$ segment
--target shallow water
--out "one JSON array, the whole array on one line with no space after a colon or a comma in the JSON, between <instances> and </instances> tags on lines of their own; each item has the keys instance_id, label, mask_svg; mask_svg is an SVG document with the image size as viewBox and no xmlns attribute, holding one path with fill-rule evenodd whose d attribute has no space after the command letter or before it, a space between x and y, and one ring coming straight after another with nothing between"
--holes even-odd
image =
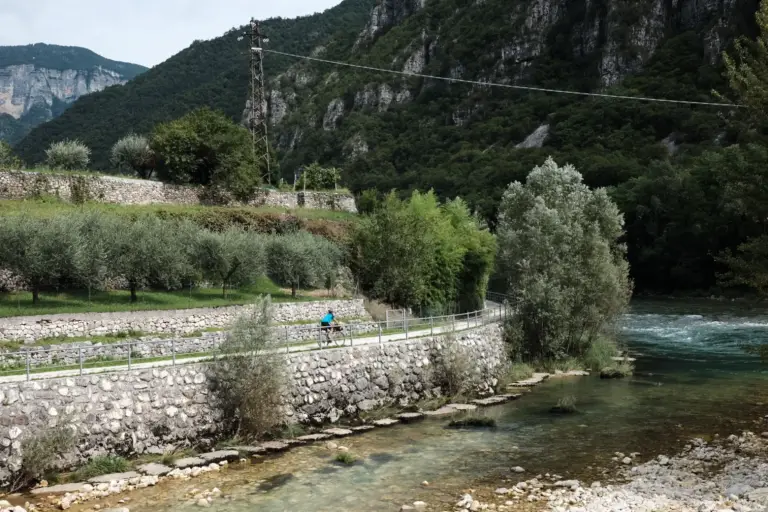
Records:
<instances>
[{"instance_id":1,"label":"shallow water","mask_svg":"<svg viewBox=\"0 0 768 512\"><path fill-rule=\"evenodd\" d=\"M356 465L342 466L332 461L333 453L322 445L300 448L283 456L183 482L173 482L133 494L130 506L132 512L197 511L186 494L191 490L219 487L226 496L213 502L214 511L314 512L319 511L395 511L403 504L422 499L431 505L429 510L442 510L437 505L454 503L462 491L475 486L495 485L547 472L588 480L604 478L614 452L641 452L641 458L675 452L693 435L730 434L749 427L764 414L768 400L768 374L757 358L746 354L741 347L745 343L768 342L768 317L722 305L640 302L622 322L621 335L632 351L640 354L634 378L620 381L603 381L594 377L548 381L517 401L485 411L498 421L495 430L454 430L445 428L448 420L428 420L415 425L404 425L338 441L361 459ZM566 394L576 397L579 414L553 417L547 410ZM517 464L527 469L523 477L510 471Z\"/></svg>"}]
</instances>

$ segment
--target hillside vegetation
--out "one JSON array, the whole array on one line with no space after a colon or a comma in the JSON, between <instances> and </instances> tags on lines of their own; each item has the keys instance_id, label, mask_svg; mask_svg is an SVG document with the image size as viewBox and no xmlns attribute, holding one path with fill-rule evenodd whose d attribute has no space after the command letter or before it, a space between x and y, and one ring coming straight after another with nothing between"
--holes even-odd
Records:
<instances>
[{"instance_id":1,"label":"hillside vegetation","mask_svg":"<svg viewBox=\"0 0 768 512\"><path fill-rule=\"evenodd\" d=\"M100 67L115 71L121 74L125 79L130 80L149 69L141 65L111 60L101 56L90 50L85 48L38 43L24 46L0 46L0 68L16 65L32 64L37 67L55 70L88 70L93 68Z\"/></svg>"}]
</instances>

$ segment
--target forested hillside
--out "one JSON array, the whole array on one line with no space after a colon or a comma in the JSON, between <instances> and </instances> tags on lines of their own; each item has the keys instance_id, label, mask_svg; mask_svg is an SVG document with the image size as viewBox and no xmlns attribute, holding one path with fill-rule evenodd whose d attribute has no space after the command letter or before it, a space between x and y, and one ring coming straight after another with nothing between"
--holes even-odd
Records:
<instances>
[{"instance_id":1,"label":"forested hillside","mask_svg":"<svg viewBox=\"0 0 768 512\"><path fill-rule=\"evenodd\" d=\"M493 225L500 197L508 182L522 179L550 154L560 163L574 163L590 186L608 186L626 214L630 263L637 291L707 290L715 285L723 268L716 257L759 232L761 225L743 223L744 215L729 207L719 166L740 163L752 169L762 157L759 152L736 149L737 154L722 153L727 146L756 138L746 133L731 108L581 97L408 77L294 59L270 53L265 57L270 84L268 112L283 176L290 180L296 167L317 161L343 168L345 182L355 191L433 189L444 199L461 195ZM370 1L347 0L325 13L294 20L269 20L262 25L270 40L267 49L392 70L473 81L690 101L723 102L713 91L730 95L721 57L737 36L755 37L757 0L694 1L566 0L381 0L372 8ZM241 28L212 41L199 42L125 86L81 99L59 119L35 130L16 148L28 162L39 162L48 143L67 137L81 139L94 149L94 167L107 170L110 144L129 131L149 132L157 122L177 117L202 104L216 108L241 121L247 96L247 56Z\"/></svg>"},{"instance_id":2,"label":"forested hillside","mask_svg":"<svg viewBox=\"0 0 768 512\"><path fill-rule=\"evenodd\" d=\"M93 167L106 170L110 168L109 153L112 145L121 137L130 132L147 133L158 123L175 119L198 107L205 106L220 110L239 122L242 116L249 90L249 39L238 40L246 29L241 27L232 30L223 36L209 41L196 41L188 48L145 73L124 87L109 89L82 99L57 120L35 130L17 146L18 152L31 164L43 161L45 148L52 142L66 138L76 138L88 144L93 150ZM334 34L350 35L353 43L356 29L364 24L372 4L372 0L346 0L338 6L320 14L294 19L270 19L262 24L263 32L269 36L271 46L302 54L307 53ZM293 60L275 58L267 61L266 72L274 76L286 70Z\"/></svg>"}]
</instances>

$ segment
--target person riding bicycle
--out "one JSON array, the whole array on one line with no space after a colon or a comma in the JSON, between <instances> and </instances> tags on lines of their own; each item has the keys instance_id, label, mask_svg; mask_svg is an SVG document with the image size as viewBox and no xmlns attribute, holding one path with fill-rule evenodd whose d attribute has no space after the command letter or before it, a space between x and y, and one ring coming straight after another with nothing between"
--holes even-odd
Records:
<instances>
[{"instance_id":1,"label":"person riding bicycle","mask_svg":"<svg viewBox=\"0 0 768 512\"><path fill-rule=\"evenodd\" d=\"M332 329L332 326L335 322L335 317L332 310L329 310L327 314L322 317L321 322L321 330L325 335L328 344L331 342L330 337L330 333Z\"/></svg>"}]
</instances>

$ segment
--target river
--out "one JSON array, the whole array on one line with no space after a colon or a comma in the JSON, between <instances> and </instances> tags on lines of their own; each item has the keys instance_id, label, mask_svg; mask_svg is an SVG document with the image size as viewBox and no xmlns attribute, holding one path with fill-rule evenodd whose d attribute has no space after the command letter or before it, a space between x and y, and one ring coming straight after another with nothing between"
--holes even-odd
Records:
<instances>
[{"instance_id":1,"label":"river","mask_svg":"<svg viewBox=\"0 0 768 512\"><path fill-rule=\"evenodd\" d=\"M338 441L361 459L356 465L342 466L332 460L333 452L323 445L305 447L252 465L236 465L223 472L205 475L187 482L170 482L131 495L130 512L190 511L199 509L186 494L193 489L220 488L224 495L210 506L215 511L242 512L396 511L403 505L420 499L430 504L429 510L446 510L463 491L521 479L510 470L519 465L526 469L522 477L548 472L589 481L611 477L614 452L640 452L640 460L664 453L672 455L692 437L734 433L753 426L768 404L768 374L758 359L743 352L743 343L768 343L768 315L722 303L634 302L631 312L622 319L620 335L633 353L639 354L634 378L609 382L593 377L549 381L517 401L486 411L498 421L496 430L454 430L445 428L447 420L429 420L413 425L404 425ZM564 396L576 397L579 414L563 416L550 415L547 410Z\"/></svg>"}]
</instances>

